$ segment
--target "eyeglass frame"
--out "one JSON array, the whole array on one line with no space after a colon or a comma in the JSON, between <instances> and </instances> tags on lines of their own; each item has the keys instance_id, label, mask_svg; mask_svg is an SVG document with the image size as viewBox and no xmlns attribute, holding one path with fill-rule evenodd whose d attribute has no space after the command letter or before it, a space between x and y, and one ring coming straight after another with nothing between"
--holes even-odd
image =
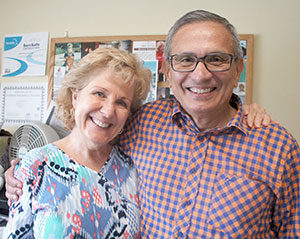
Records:
<instances>
[{"instance_id":1,"label":"eyeglass frame","mask_svg":"<svg viewBox=\"0 0 300 239\"><path fill-rule=\"evenodd\" d=\"M221 53L210 53L202 57L198 57L194 55L190 54L196 58L196 63L193 69L191 70L183 71L175 70L173 64L173 57L180 55L182 54L174 54L168 57L168 61L169 61L172 68L175 72L193 72L196 68L199 62L202 62L207 70L210 72L222 72L229 71L232 66L232 61L237 59L237 56L232 55L234 54L219 52ZM217 55L218 54L224 54L230 56L230 61L229 68L225 70L213 71L209 70L207 66L205 61L206 57L213 55Z\"/></svg>"}]
</instances>

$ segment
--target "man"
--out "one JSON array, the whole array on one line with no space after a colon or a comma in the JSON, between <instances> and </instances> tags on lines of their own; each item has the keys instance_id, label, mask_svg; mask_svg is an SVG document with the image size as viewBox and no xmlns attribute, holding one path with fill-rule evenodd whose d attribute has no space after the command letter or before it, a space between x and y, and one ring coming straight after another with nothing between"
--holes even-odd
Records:
<instances>
[{"instance_id":1,"label":"man","mask_svg":"<svg viewBox=\"0 0 300 239\"><path fill-rule=\"evenodd\" d=\"M268 179L264 175L273 176L284 172L270 162L285 164L284 159L278 160L276 156L270 160L266 155L273 155L266 144L270 139L268 131L280 126L273 123L271 127L260 129L251 129L247 127L238 99L232 95L232 89L236 84L243 67L238 36L226 20L211 13L200 10L188 13L176 22L169 32L166 43L164 72L170 83L176 98L161 100L143 106L128 125L120 141L122 149L135 160L139 173L139 184L142 226L142 238L189 238L248 237L248 233L254 237L262 238L279 234L280 227L276 220L282 222L280 215L275 218L267 217L272 210L277 195L273 191L281 183L280 179L273 185L273 178ZM299 150L297 144L292 142L297 151L293 157L299 157ZM293 141L290 136L286 136L288 142ZM254 147L259 147L258 151L252 152ZM293 210L290 218L296 215ZM299 165L294 165L298 172Z\"/></svg>"},{"instance_id":2,"label":"man","mask_svg":"<svg viewBox=\"0 0 300 239\"><path fill-rule=\"evenodd\" d=\"M139 173L140 198L143 235L155 238L300 238L300 203L299 192L300 170L300 155L298 143L287 131L274 121L268 127L258 128L248 128L241 110L241 101L231 93L236 84L243 69L243 56L237 32L227 20L212 13L200 10L188 13L176 22L169 32L167 37L164 56L167 61L163 70L177 99L161 100L144 106L130 124L122 140L123 149L135 160Z\"/></svg>"}]
</instances>

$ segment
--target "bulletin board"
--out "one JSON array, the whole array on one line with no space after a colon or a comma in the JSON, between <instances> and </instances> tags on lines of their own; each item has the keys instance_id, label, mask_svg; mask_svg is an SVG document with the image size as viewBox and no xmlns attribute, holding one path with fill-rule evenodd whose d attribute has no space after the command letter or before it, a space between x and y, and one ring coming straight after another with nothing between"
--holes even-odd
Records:
<instances>
[{"instance_id":1,"label":"bulletin board","mask_svg":"<svg viewBox=\"0 0 300 239\"><path fill-rule=\"evenodd\" d=\"M51 38L49 67L48 104L53 100L63 78L69 69L76 65L80 59L90 51L99 47L107 47L107 46L119 48L131 53L137 54L144 62L145 66L151 69L153 76L151 87L149 95L150 95L149 101L159 98L164 98L169 97L171 93L166 80L160 70L162 59L162 55L161 48L164 44L166 35L133 35L129 36L107 36L85 37L75 37ZM253 65L253 34L241 34L240 37L244 55L244 62L245 68L238 83L238 87L234 89L234 92L241 97L243 103L251 104L252 100L252 87Z\"/></svg>"}]
</instances>

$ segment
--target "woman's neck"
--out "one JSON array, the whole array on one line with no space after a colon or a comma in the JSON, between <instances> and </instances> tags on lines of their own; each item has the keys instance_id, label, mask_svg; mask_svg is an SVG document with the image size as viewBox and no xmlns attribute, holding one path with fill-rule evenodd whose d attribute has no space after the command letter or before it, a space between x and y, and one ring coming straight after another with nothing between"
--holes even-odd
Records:
<instances>
[{"instance_id":1,"label":"woman's neck","mask_svg":"<svg viewBox=\"0 0 300 239\"><path fill-rule=\"evenodd\" d=\"M113 146L108 144L95 146L96 145L90 146L85 143L87 142L82 142L76 137L71 133L71 134L60 140L53 143L68 155L75 161L80 164L85 166L95 171L99 172L102 167L107 160L112 150Z\"/></svg>"}]
</instances>

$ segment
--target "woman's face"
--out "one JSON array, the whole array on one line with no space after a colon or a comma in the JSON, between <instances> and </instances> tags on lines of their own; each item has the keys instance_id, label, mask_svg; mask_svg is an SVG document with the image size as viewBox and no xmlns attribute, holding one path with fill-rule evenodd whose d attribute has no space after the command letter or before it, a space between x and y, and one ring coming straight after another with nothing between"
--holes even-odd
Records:
<instances>
[{"instance_id":1,"label":"woman's face","mask_svg":"<svg viewBox=\"0 0 300 239\"><path fill-rule=\"evenodd\" d=\"M86 143L88 142L93 144L102 145L108 144L111 141L120 133L129 115L134 93L134 88L124 83L124 79L120 75L116 74L110 69L99 69L91 73L88 80L90 82L81 91L77 90L73 92L73 104L75 111L75 125L73 131L76 131L78 136Z\"/></svg>"}]
</instances>

